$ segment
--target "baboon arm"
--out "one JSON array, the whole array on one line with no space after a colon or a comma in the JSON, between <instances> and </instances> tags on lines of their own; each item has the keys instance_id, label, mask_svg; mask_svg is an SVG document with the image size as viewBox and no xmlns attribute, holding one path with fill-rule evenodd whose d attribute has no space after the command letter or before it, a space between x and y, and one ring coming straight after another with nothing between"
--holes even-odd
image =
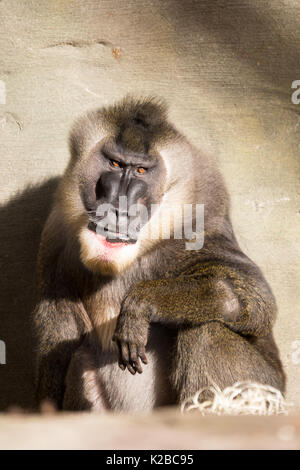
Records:
<instances>
[{"instance_id":1,"label":"baboon arm","mask_svg":"<svg viewBox=\"0 0 300 470\"><path fill-rule=\"evenodd\" d=\"M34 317L35 332L37 337L36 399L39 405L44 400L50 400L58 408L62 407L65 383L65 379L73 351L80 345L84 329L82 325L82 307L74 302L63 300L56 301L52 300L42 300L35 310Z\"/></svg>"},{"instance_id":2,"label":"baboon arm","mask_svg":"<svg viewBox=\"0 0 300 470\"><path fill-rule=\"evenodd\" d=\"M183 325L190 326L196 326L208 321L218 321L225 324L233 331L247 335L264 336L269 333L274 323L276 311L275 301L267 284L259 274L255 277L236 271L232 268L220 269L216 266L212 266L203 272L199 268L199 274L194 270L193 274L183 275L177 278L147 281L135 285L124 302L121 312L130 315L132 311L140 312L151 322L157 322L177 326Z\"/></svg>"},{"instance_id":3,"label":"baboon arm","mask_svg":"<svg viewBox=\"0 0 300 470\"><path fill-rule=\"evenodd\" d=\"M72 258L66 250L60 222L56 211L52 211L45 225L39 249L37 268L37 291L39 300L33 314L33 325L36 342L36 397L38 404L47 399L52 401L58 409L62 407L65 383L65 379L71 358L73 353L81 343L83 336L88 329L88 316L77 292L76 277L71 274L76 271L72 264Z\"/></svg>"},{"instance_id":4,"label":"baboon arm","mask_svg":"<svg viewBox=\"0 0 300 470\"><path fill-rule=\"evenodd\" d=\"M119 349L119 364L122 369L128 368L131 373L142 372L141 362L147 363L146 349L149 325L156 322L173 328L190 327L196 327L211 322L223 324L231 330L239 334L263 337L270 332L273 325L276 309L275 301L267 284L258 270L252 268L245 272L232 268L221 266L211 265L204 269L201 265L175 278L171 278L141 282L135 285L123 302L113 338Z\"/></svg>"}]
</instances>

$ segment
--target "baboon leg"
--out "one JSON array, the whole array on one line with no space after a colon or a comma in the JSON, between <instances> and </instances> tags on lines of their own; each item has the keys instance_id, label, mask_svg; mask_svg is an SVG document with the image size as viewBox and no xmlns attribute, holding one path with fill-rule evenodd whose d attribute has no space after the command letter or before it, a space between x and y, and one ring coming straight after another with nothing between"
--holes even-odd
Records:
<instances>
[{"instance_id":1,"label":"baboon leg","mask_svg":"<svg viewBox=\"0 0 300 470\"><path fill-rule=\"evenodd\" d=\"M93 354L88 349L84 344L73 354L66 378L66 386L63 404L63 410L74 411L93 411L104 412L106 409L104 397L101 393L101 385L99 380L98 371Z\"/></svg>"},{"instance_id":2,"label":"baboon leg","mask_svg":"<svg viewBox=\"0 0 300 470\"><path fill-rule=\"evenodd\" d=\"M263 357L259 350L245 338L235 333L219 322L207 322L198 327L178 330L177 348L174 360L174 370L171 379L177 393L179 404L194 395L197 391L204 387L216 384L222 390L226 387L240 381L250 381L270 385L280 390L284 390L284 380L281 372L274 362L269 361Z\"/></svg>"}]
</instances>

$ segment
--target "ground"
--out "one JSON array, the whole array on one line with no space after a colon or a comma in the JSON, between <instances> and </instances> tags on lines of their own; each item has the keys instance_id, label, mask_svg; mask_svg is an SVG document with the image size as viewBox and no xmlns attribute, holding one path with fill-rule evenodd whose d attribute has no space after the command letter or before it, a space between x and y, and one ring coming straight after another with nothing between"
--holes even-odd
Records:
<instances>
[{"instance_id":1,"label":"ground","mask_svg":"<svg viewBox=\"0 0 300 470\"><path fill-rule=\"evenodd\" d=\"M83 449L87 450L108 449L114 450L137 449L182 449L202 450L221 449L300 449L300 417L295 415L290 416L256 417L252 416L234 417L223 416L203 417L197 412L183 417L178 410L167 409L150 415L138 416L126 416L79 414L42 415L38 416L14 415L0 415L0 449Z\"/></svg>"}]
</instances>

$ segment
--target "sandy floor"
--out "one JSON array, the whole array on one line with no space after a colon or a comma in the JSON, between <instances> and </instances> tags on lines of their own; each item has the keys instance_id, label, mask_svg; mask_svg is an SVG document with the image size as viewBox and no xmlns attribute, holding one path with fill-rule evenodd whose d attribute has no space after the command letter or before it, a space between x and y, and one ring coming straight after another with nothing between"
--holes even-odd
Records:
<instances>
[{"instance_id":1,"label":"sandy floor","mask_svg":"<svg viewBox=\"0 0 300 470\"><path fill-rule=\"evenodd\" d=\"M155 449L300 449L300 416L293 415L289 416L259 417L250 416L238 417L203 417L196 412L182 417L179 412L169 409L146 416L125 416L81 414L27 415L0 415L0 449Z\"/></svg>"}]
</instances>

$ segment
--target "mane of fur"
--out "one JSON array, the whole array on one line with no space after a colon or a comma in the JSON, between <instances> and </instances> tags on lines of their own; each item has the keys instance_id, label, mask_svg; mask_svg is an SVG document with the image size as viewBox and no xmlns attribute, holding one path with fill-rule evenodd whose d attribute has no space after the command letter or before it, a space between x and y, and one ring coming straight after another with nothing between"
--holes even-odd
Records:
<instances>
[{"instance_id":1,"label":"mane of fur","mask_svg":"<svg viewBox=\"0 0 300 470\"><path fill-rule=\"evenodd\" d=\"M166 126L167 116L167 105L162 99L155 97L147 97L142 99L131 97L125 97L123 100L107 108L100 110L100 113L112 124L118 128L121 128L131 123L142 126L150 132L152 131L156 131L159 126Z\"/></svg>"},{"instance_id":2,"label":"mane of fur","mask_svg":"<svg viewBox=\"0 0 300 470\"><path fill-rule=\"evenodd\" d=\"M101 108L90 112L76 121L70 133L69 142L70 151L73 159L78 157L86 152L90 149L106 135L112 135L117 136L120 130L124 129L129 125L142 129L149 137L150 142L154 137L156 142L162 138L166 139L171 135L174 139L175 134L173 128L167 121L167 106L164 100L156 97L137 98L131 97L125 97L124 99L110 106Z\"/></svg>"}]
</instances>

